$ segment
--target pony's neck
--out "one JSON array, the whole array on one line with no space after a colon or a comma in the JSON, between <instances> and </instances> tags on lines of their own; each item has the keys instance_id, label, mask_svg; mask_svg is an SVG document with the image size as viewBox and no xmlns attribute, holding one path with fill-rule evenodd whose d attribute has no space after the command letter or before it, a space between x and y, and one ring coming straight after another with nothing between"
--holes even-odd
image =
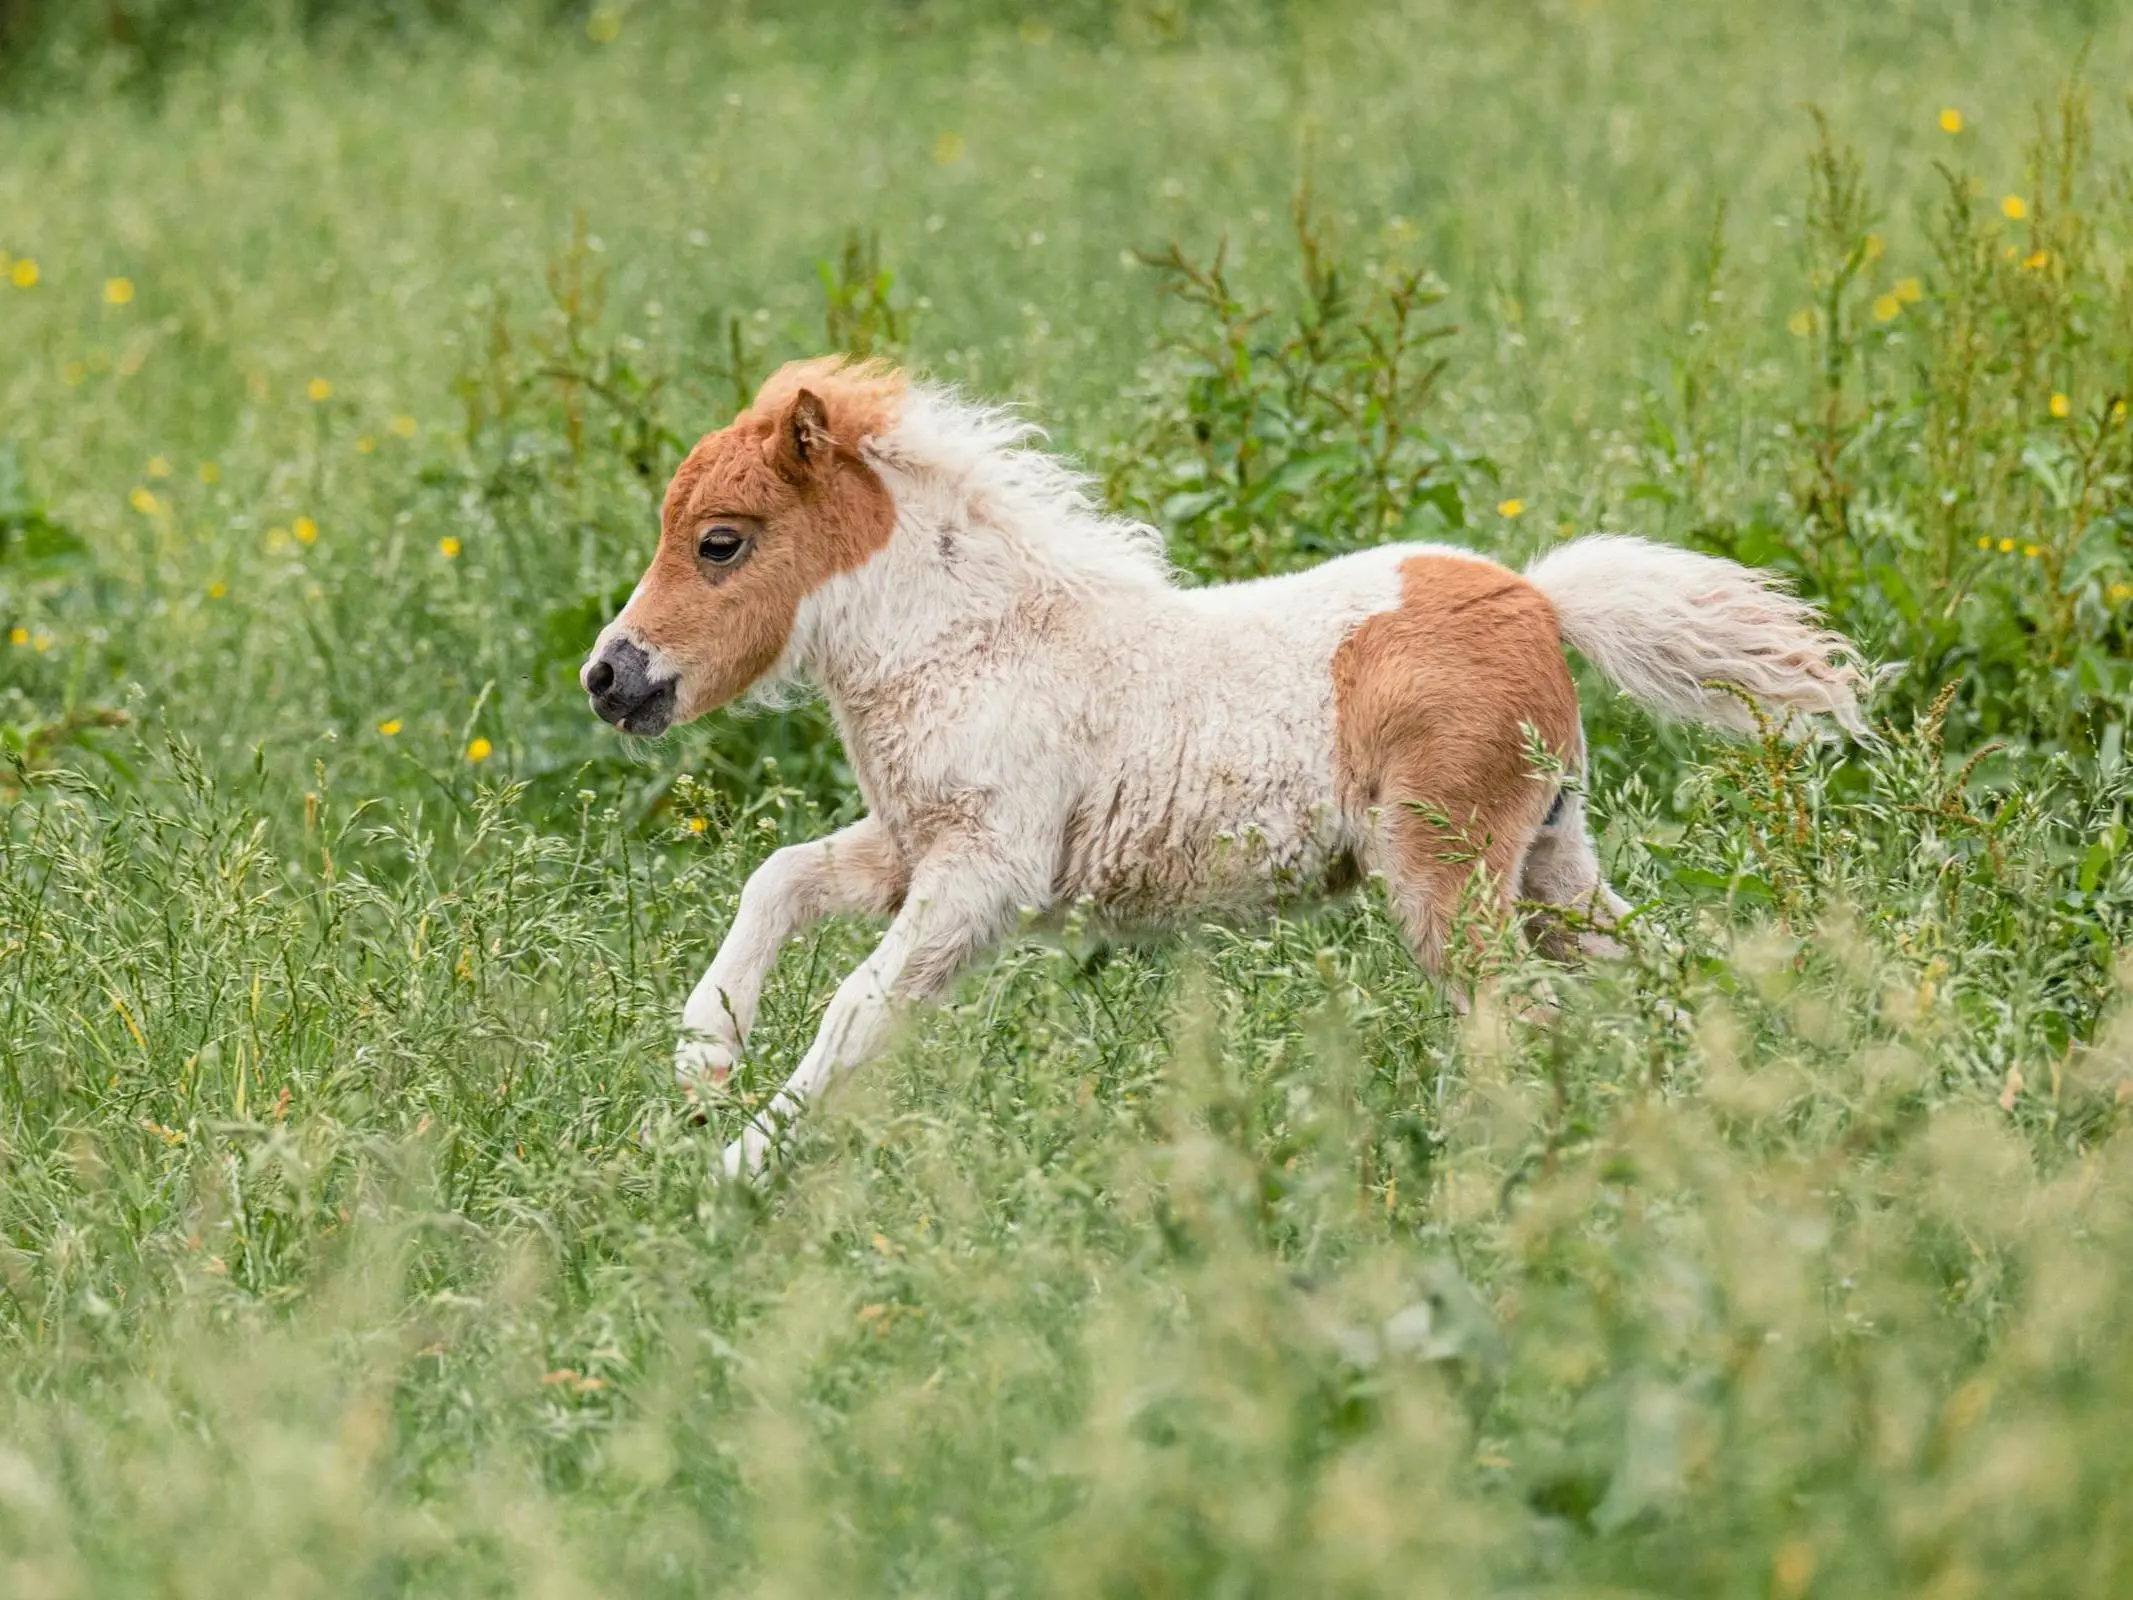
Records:
<instances>
[{"instance_id":1,"label":"pony's neck","mask_svg":"<svg viewBox=\"0 0 2133 1600\"><path fill-rule=\"evenodd\" d=\"M796 667L825 693L849 730L867 721L879 704L924 702L926 679L981 671L986 654L1026 650L1091 614L1169 588L1169 571L1155 530L1105 515L1090 497L1086 480L1053 455L1023 446L1029 429L1000 413L982 410L936 392L917 391L900 424L870 445L869 456L889 487L898 514L892 537L864 565L827 583L808 598L796 641Z\"/></svg>"},{"instance_id":2,"label":"pony's neck","mask_svg":"<svg viewBox=\"0 0 2133 1600\"><path fill-rule=\"evenodd\" d=\"M859 568L834 579L810 596L802 621L796 666L841 709L874 700L890 687L913 684L938 674L952 677L970 672L986 650L1019 648L1023 641L1013 637L1099 593L1128 586L1116 574L1081 571L1061 561L1026 529L984 521L967 506L900 506L891 541Z\"/></svg>"}]
</instances>

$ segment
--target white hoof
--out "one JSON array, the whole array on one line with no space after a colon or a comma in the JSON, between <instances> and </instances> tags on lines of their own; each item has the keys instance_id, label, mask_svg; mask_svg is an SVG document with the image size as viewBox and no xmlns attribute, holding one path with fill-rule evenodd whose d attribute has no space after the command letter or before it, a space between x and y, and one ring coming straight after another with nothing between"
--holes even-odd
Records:
<instances>
[{"instance_id":1,"label":"white hoof","mask_svg":"<svg viewBox=\"0 0 2133 1600\"><path fill-rule=\"evenodd\" d=\"M738 1050L724 1041L690 1035L684 1037L677 1046L675 1057L675 1078L685 1092L725 1083L737 1062Z\"/></svg>"}]
</instances>

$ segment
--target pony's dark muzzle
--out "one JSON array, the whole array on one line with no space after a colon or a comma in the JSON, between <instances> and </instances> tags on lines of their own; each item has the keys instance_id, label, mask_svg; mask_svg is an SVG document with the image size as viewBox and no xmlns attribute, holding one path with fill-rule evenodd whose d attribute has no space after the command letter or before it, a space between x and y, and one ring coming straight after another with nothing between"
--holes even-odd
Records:
<instances>
[{"instance_id":1,"label":"pony's dark muzzle","mask_svg":"<svg viewBox=\"0 0 2133 1600\"><path fill-rule=\"evenodd\" d=\"M664 732L672 721L676 700L677 680L671 677L655 681L650 676L650 660L645 650L627 639L616 638L603 645L581 670L581 681L598 716L628 733L649 737Z\"/></svg>"}]
</instances>

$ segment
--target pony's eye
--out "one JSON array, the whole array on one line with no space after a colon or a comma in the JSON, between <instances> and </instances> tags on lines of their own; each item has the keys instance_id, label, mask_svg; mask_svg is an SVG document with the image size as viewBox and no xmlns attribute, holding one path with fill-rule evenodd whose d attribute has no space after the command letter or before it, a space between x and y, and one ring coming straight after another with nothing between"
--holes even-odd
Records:
<instances>
[{"instance_id":1,"label":"pony's eye","mask_svg":"<svg viewBox=\"0 0 2133 1600\"><path fill-rule=\"evenodd\" d=\"M715 566L730 566L740 558L747 546L747 539L733 529L717 527L705 531L699 541L698 552L700 559Z\"/></svg>"}]
</instances>

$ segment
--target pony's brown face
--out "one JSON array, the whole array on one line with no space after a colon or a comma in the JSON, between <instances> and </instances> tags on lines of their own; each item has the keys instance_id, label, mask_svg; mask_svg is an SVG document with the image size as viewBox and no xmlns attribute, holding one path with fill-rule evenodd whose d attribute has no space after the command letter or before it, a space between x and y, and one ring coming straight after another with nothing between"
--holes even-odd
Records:
<instances>
[{"instance_id":1,"label":"pony's brown face","mask_svg":"<svg viewBox=\"0 0 2133 1600\"><path fill-rule=\"evenodd\" d=\"M805 596L842 572L854 569L886 543L895 518L893 504L877 473L858 455L859 440L887 425L901 382L871 369L843 369L833 361L797 364L772 377L749 410L692 449L670 484L663 504L661 542L629 602L602 633L580 676L596 714L630 734L651 736L728 703L761 679L783 656Z\"/></svg>"}]
</instances>

